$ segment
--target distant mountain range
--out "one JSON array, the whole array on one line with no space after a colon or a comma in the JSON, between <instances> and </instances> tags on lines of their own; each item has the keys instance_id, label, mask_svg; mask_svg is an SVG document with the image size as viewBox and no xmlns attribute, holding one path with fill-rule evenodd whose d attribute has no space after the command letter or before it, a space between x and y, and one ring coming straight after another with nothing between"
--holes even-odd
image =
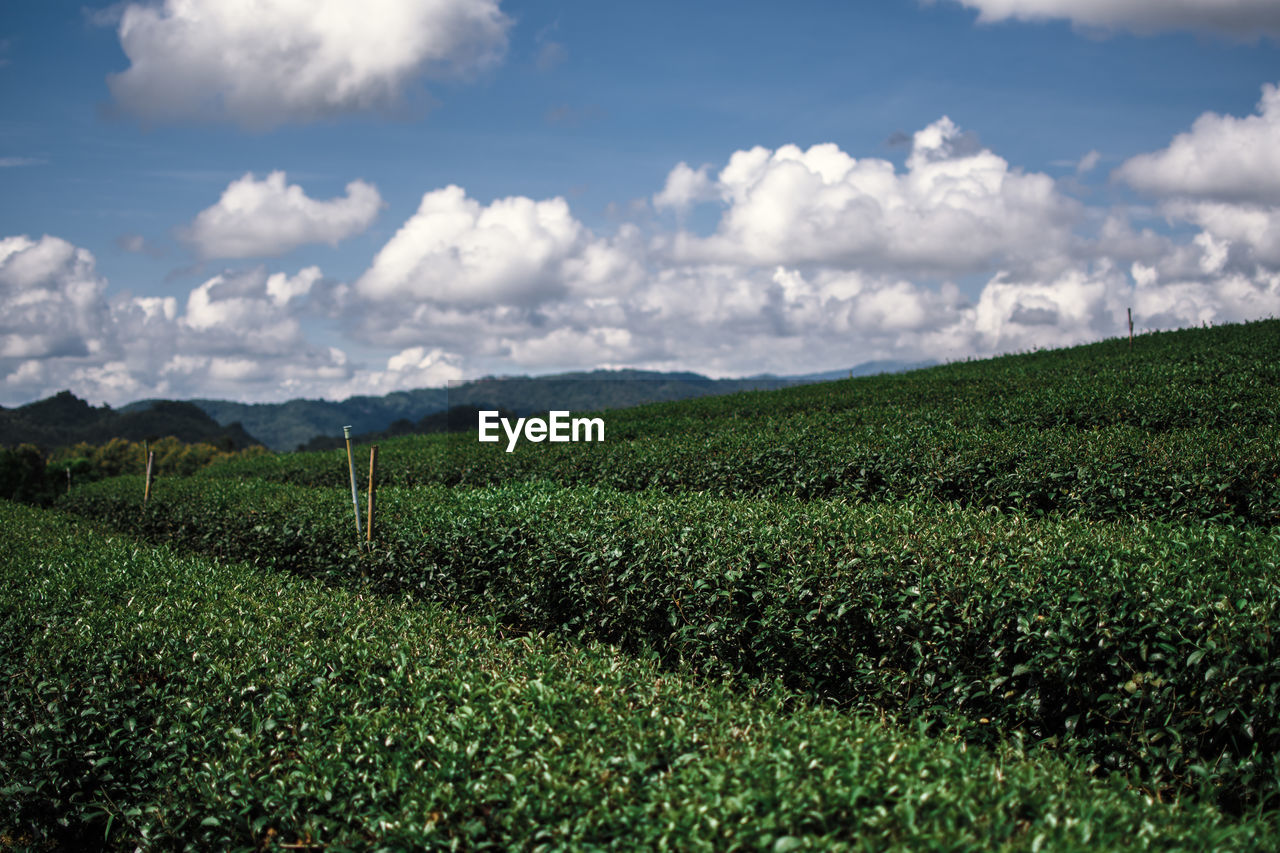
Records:
<instances>
[{"instance_id":1,"label":"distant mountain range","mask_svg":"<svg viewBox=\"0 0 1280 853\"><path fill-rule=\"evenodd\" d=\"M152 440L173 435L185 443L207 443L228 449L237 449L261 444L238 423L220 424L198 406L188 402L160 401L141 409L116 411L107 406L95 407L66 390L50 398L11 409L0 408L0 446L14 446L29 442L46 450L85 442L101 445L113 438L123 438L132 441Z\"/></svg>"},{"instance_id":2,"label":"distant mountain range","mask_svg":"<svg viewBox=\"0 0 1280 853\"><path fill-rule=\"evenodd\" d=\"M253 403L200 399L183 402L149 399L129 404L116 411L104 406L96 409L65 391L46 400L13 409L0 408L0 445L30 441L46 448L85 441L100 442L116 436L134 439L173 434L184 441L224 441L238 448L259 442L276 451L290 451L305 445L318 448L341 436L343 425L351 425L355 434L383 436L442 429L448 417L431 418L450 409L497 409L523 416L555 409L589 411L753 390L765 390L851 377L903 371L928 366L934 362L871 361L848 369L795 376L762 375L736 379L713 379L694 373L629 370L578 372L535 377L489 377L450 387L394 392L381 397L358 396L339 401L296 399L278 403Z\"/></svg>"}]
</instances>

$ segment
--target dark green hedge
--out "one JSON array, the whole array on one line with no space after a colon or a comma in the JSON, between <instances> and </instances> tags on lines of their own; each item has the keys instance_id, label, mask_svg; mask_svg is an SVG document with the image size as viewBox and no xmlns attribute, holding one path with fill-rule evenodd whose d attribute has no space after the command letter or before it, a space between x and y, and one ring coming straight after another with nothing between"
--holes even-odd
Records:
<instances>
[{"instance_id":1,"label":"dark green hedge","mask_svg":"<svg viewBox=\"0 0 1280 853\"><path fill-rule=\"evenodd\" d=\"M532 484L479 490L385 490L377 526L379 547L358 555L344 492L197 480L166 483L145 511L138 505L139 481L123 480L78 490L64 506L144 535L304 574L374 577L387 590L413 589L431 598L492 610L509 625L579 634L696 667L704 673L783 678L790 687L833 702L964 729L970 741L993 743L1015 730L1039 744L1089 756L1099 770L1133 773L1151 792L1174 797L1208 779L1222 805L1232 810L1274 802L1280 751L1280 536L1254 529L1020 517L937 504L729 501L704 496L623 493Z\"/></svg>"},{"instance_id":2,"label":"dark green hedge","mask_svg":"<svg viewBox=\"0 0 1280 853\"><path fill-rule=\"evenodd\" d=\"M0 834L6 846L57 849L177 850L632 849L706 850L1275 849L1277 832L1269 819L1231 822L1206 805L1167 806L1044 752L1028 758L1013 744L987 751L808 704L774 688L751 694L724 684L664 672L606 647L565 645L537 636L505 637L494 628L403 597L371 596L236 564L191 558L103 536L65 517L0 504L0 635Z\"/></svg>"},{"instance_id":3,"label":"dark green hedge","mask_svg":"<svg viewBox=\"0 0 1280 853\"><path fill-rule=\"evenodd\" d=\"M1280 524L1280 341L1280 320L1142 336L1131 353L1122 341L951 365L894 376L872 377L756 394L740 394L608 412L604 444L521 444L509 455L503 442L481 445L472 434L388 440L381 447L383 479L389 485L457 484L484 485L532 479L627 490L704 491L721 496L931 498L1040 514L1064 512L1091 518L1218 519L1264 527ZM288 455L218 466L210 476L260 478L303 485L343 487L348 477L344 452Z\"/></svg>"}]
</instances>

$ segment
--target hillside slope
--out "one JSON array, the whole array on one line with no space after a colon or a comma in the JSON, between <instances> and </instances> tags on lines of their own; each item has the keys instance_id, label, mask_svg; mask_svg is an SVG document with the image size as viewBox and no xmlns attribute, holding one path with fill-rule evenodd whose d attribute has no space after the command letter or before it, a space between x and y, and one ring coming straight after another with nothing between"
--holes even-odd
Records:
<instances>
[{"instance_id":1,"label":"hillside slope","mask_svg":"<svg viewBox=\"0 0 1280 853\"><path fill-rule=\"evenodd\" d=\"M1280 320L1146 335L1130 351L1124 340L942 366L908 373L638 407L606 413L607 439L599 444L522 442L509 454L504 444L478 444L475 434L390 439L381 446L384 483L410 486L433 482L480 485L532 479L633 490L704 491L727 496L755 494L811 498L831 495L890 498L918 495L1038 513L1066 511L1106 517L1131 513L1154 518L1232 518L1267 527L1280 523L1280 363ZM341 486L347 478L344 456L320 453L288 455L221 466L210 475L250 476L300 484Z\"/></svg>"},{"instance_id":2,"label":"hillside slope","mask_svg":"<svg viewBox=\"0 0 1280 853\"><path fill-rule=\"evenodd\" d=\"M68 391L63 391L52 397L12 409L0 409L0 445L12 446L29 443L48 449L84 442L100 444L115 438L140 441L172 436L185 443L207 443L230 449L240 449L261 443L236 422L221 425L194 404L162 400L142 410L116 411L107 406L95 407Z\"/></svg>"},{"instance_id":3,"label":"hillside slope","mask_svg":"<svg viewBox=\"0 0 1280 853\"><path fill-rule=\"evenodd\" d=\"M526 416L556 408L575 410L620 409L659 401L673 401L745 391L775 389L838 378L896 372L924 365L875 360L846 369L802 376L763 375L733 379L712 379L696 373L629 370L601 370L538 376L489 377L446 387L393 392L383 396L355 396L344 400L296 399L278 403L245 403L222 400L198 399L192 401L222 425L238 422L273 450L290 451L317 440L319 447L341 436L341 426L350 424L357 435L398 434L431 431L418 423L451 407L500 409ZM140 411L159 403L155 400L141 400L124 407L124 411Z\"/></svg>"}]
</instances>

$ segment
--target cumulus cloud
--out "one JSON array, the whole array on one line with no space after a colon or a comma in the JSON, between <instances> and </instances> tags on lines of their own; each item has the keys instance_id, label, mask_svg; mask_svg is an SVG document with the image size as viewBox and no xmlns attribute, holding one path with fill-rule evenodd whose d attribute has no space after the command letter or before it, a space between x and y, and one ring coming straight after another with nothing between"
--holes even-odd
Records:
<instances>
[{"instance_id":1,"label":"cumulus cloud","mask_svg":"<svg viewBox=\"0 0 1280 853\"><path fill-rule=\"evenodd\" d=\"M946 116L915 134L905 172L899 173L891 162L873 158L856 159L833 144L815 145L805 150L791 144L772 150L761 147L735 152L715 180L714 188L726 205L716 232L706 239L682 232L670 239L667 249L680 262L747 262L767 265L817 263L837 266L926 271L956 274L980 270L1001 259L1018 261L1067 245L1079 204L1057 192L1053 179L1043 174L1022 174L989 150L981 149ZM664 201L685 201L709 191L683 163L672 172L661 196Z\"/></svg>"},{"instance_id":2,"label":"cumulus cloud","mask_svg":"<svg viewBox=\"0 0 1280 853\"><path fill-rule=\"evenodd\" d=\"M1138 155L1124 162L1114 175L1142 192L1165 196L1174 195L1232 202L1246 201L1280 203L1280 87L1266 83L1256 114L1242 118L1205 113L1195 121L1190 131L1177 135L1168 147L1156 152Z\"/></svg>"},{"instance_id":3,"label":"cumulus cloud","mask_svg":"<svg viewBox=\"0 0 1280 853\"><path fill-rule=\"evenodd\" d=\"M514 198L481 205L457 186L433 191L347 295L352 332L367 342L411 348L423 339L463 357L462 365L481 372L631 365L730 374L804 371L878 358L951 358L1078 343L1120 333L1127 306L1152 312L1142 323L1163 327L1235 319L1270 303L1267 273L1245 271L1238 246L1205 232L1189 241L1133 223L1150 211L1092 211L1059 193L1049 177L1021 172L944 118L915 133L904 170L876 159L857 159L833 145L737 151L718 173L679 162L652 199L654 207L682 212L703 201L722 205L720 220L710 235L626 226L606 239L581 226L563 201ZM1270 233L1247 221L1234 226L1262 240ZM1097 164L1092 152L1078 164L1084 170ZM1140 274L1147 292L1134 293Z\"/></svg>"},{"instance_id":4,"label":"cumulus cloud","mask_svg":"<svg viewBox=\"0 0 1280 853\"><path fill-rule=\"evenodd\" d=\"M1250 274L1228 271L1193 279L1166 279L1154 268L1135 265L1134 313L1145 320L1145 326L1157 328L1173 328L1198 325L1204 323L1237 322L1280 316L1280 272L1257 270ZM1212 270L1212 255L1206 255L1207 265Z\"/></svg>"},{"instance_id":5,"label":"cumulus cloud","mask_svg":"<svg viewBox=\"0 0 1280 853\"><path fill-rule=\"evenodd\" d=\"M500 10L498 0L434 0L430 2L371 0L357 4L342 0L264 0L252 3L241 0L164 0L163 5L129 3L121 13L118 34L130 68L107 79L118 105L147 121L228 121L256 129L396 105L407 87L418 78L466 75L496 64L505 51L511 20Z\"/></svg>"},{"instance_id":6,"label":"cumulus cloud","mask_svg":"<svg viewBox=\"0 0 1280 853\"><path fill-rule=\"evenodd\" d=\"M995 22L1009 20L1038 21L1054 19L1067 20L1080 27L1105 30L1127 30L1142 34L1171 30L1205 31L1251 41L1261 36L1280 37L1280 7L1272 0L957 0L965 7L978 10L980 22Z\"/></svg>"},{"instance_id":7,"label":"cumulus cloud","mask_svg":"<svg viewBox=\"0 0 1280 853\"><path fill-rule=\"evenodd\" d=\"M304 304L323 278L314 266L292 275L254 270L219 274L196 286L186 297L110 294L107 280L97 272L94 255L59 238L15 236L0 239L0 395L6 403L25 402L67 387L93 400L118 404L144 396L225 396L237 399L275 399L324 392L356 375L340 351L312 344L303 331Z\"/></svg>"},{"instance_id":8,"label":"cumulus cloud","mask_svg":"<svg viewBox=\"0 0 1280 853\"><path fill-rule=\"evenodd\" d=\"M1251 164L1255 148L1272 144L1255 126L1271 113L1269 88L1254 122L1214 117L1213 134L1200 134L1204 118L1162 152L1130 160L1170 179L1145 185L1156 197L1154 207L1089 207L1063 196L1047 176L1022 172L944 118L914 133L904 168L827 145L734 151L719 171L678 163L652 198L653 207L684 212L704 201L719 205L719 219L703 236L647 218L598 234L579 220L563 198L510 197L481 202L456 185L431 190L355 281L332 282L318 268L225 270L183 293L161 296L110 295L90 253L55 237L0 239L0 395L19 403L67 386L94 399L121 402L143 396L220 396L246 400L381 393L483 374L619 366L694 370L715 375L810 372L876 359L948 359L1079 343L1124 333L1126 308L1132 307L1140 330L1280 315L1280 203L1263 190L1243 199L1235 172L1205 153L1203 174L1171 167L1161 158L1185 144L1204 152L1207 138ZM263 182L242 178L252 203L211 208L244 211L284 205L262 222L351 200L313 201L275 175ZM324 216L302 217L271 245L295 243Z\"/></svg>"},{"instance_id":9,"label":"cumulus cloud","mask_svg":"<svg viewBox=\"0 0 1280 853\"><path fill-rule=\"evenodd\" d=\"M1215 202L1174 200L1161 207L1171 218L1192 223L1204 229L1202 235L1214 241L1223 255L1229 254L1231 246L1237 246L1246 253L1239 259L1247 265L1255 262L1280 268L1280 207L1273 205L1256 205Z\"/></svg>"},{"instance_id":10,"label":"cumulus cloud","mask_svg":"<svg viewBox=\"0 0 1280 853\"><path fill-rule=\"evenodd\" d=\"M1128 304L1129 282L1122 272L1104 264L1099 270L1076 269L1050 280L1018 280L999 273L984 286L974 310L973 328L980 340L982 350L988 352L1070 345L1116 334Z\"/></svg>"},{"instance_id":11,"label":"cumulus cloud","mask_svg":"<svg viewBox=\"0 0 1280 853\"><path fill-rule=\"evenodd\" d=\"M1161 200L1160 210L1172 220L1192 223L1202 229L1201 244L1210 241L1219 257L1215 265L1247 269L1254 265L1280 266L1280 86L1266 84L1255 114L1241 118L1208 112L1197 118L1189 131L1177 135L1165 149L1132 157L1117 169L1114 177Z\"/></svg>"},{"instance_id":12,"label":"cumulus cloud","mask_svg":"<svg viewBox=\"0 0 1280 853\"><path fill-rule=\"evenodd\" d=\"M0 239L0 365L16 359L42 359L73 356L86 356L102 349L109 317L105 300L106 281L97 275L92 254L59 238L47 236L34 240L24 235Z\"/></svg>"},{"instance_id":13,"label":"cumulus cloud","mask_svg":"<svg viewBox=\"0 0 1280 853\"><path fill-rule=\"evenodd\" d=\"M309 243L326 243L331 245L365 230L373 223L383 202L376 187L359 180L348 183L345 196L322 201L309 198L300 186L287 184L285 172L275 171L259 182L250 172L230 183L216 204L200 212L190 226L182 230L182 236L203 258L243 258L277 256Z\"/></svg>"},{"instance_id":14,"label":"cumulus cloud","mask_svg":"<svg viewBox=\"0 0 1280 853\"><path fill-rule=\"evenodd\" d=\"M682 213L697 203L714 200L719 196L714 184L708 175L708 166L703 166L695 170L684 162L680 162L668 175L664 188L653 196L653 205L659 209L671 209Z\"/></svg>"},{"instance_id":15,"label":"cumulus cloud","mask_svg":"<svg viewBox=\"0 0 1280 853\"><path fill-rule=\"evenodd\" d=\"M477 307L496 303L527 306L565 295L570 284L565 274L566 263L580 256L590 239L589 232L573 217L563 197L537 201L524 197L508 197L484 205L468 197L461 187L451 186L424 194L417 211L376 255L369 270L356 282L355 289L362 298L382 302L393 300L426 300L437 304Z\"/></svg>"}]
</instances>

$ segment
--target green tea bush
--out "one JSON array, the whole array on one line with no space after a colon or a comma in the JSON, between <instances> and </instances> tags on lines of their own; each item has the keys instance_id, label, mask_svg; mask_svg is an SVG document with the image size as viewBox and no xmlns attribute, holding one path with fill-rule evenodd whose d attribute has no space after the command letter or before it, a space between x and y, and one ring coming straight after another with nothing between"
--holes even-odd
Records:
<instances>
[{"instance_id":1,"label":"green tea bush","mask_svg":"<svg viewBox=\"0 0 1280 853\"><path fill-rule=\"evenodd\" d=\"M1217 519L1271 528L1280 522L1280 375L1273 353L1280 351L1280 320L1239 326L1144 336L1131 354L1119 342L946 366L897 376L873 377L756 394L737 394L607 413L604 444L521 444L510 454L503 444L480 444L473 433L392 440L381 447L383 479L388 485L486 485L532 479L627 490L703 491L722 496L929 498L1038 514L1065 512L1092 518ZM209 476L266 479L303 485L343 487L347 479L345 455L338 452L289 455L221 464Z\"/></svg>"},{"instance_id":2,"label":"green tea bush","mask_svg":"<svg viewBox=\"0 0 1280 853\"><path fill-rule=\"evenodd\" d=\"M670 673L597 644L580 647L537 636L505 636L493 626L399 596L371 596L234 563L195 559L100 534L57 515L0 503L7 536L0 540L0 824L6 844L65 849L330 850L477 849L879 850L884 849L1275 849L1276 827L1265 817L1233 823L1205 804L1165 805L1054 755L1026 756L1014 742L986 750L807 703L774 686L747 693L717 681Z\"/></svg>"},{"instance_id":3,"label":"green tea bush","mask_svg":"<svg viewBox=\"0 0 1280 853\"><path fill-rule=\"evenodd\" d=\"M168 483L144 510L139 504L140 482L127 479L80 489L62 505L143 535L307 575L372 578L386 591L415 590L430 598L484 609L523 630L555 630L592 638L715 676L783 678L790 688L842 705L963 729L971 742L994 743L1014 731L1041 745L1087 755L1098 771L1132 773L1152 792L1175 797L1205 781L1228 810L1274 804L1280 757L1280 537L1273 532L1208 525L1097 522L1076 518L1041 519L927 503L849 505L841 501L728 501L705 495L638 494L526 484L475 490L383 490L376 528L380 545L358 554L343 492L197 479Z\"/></svg>"}]
</instances>

